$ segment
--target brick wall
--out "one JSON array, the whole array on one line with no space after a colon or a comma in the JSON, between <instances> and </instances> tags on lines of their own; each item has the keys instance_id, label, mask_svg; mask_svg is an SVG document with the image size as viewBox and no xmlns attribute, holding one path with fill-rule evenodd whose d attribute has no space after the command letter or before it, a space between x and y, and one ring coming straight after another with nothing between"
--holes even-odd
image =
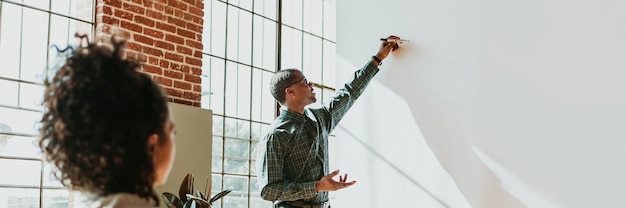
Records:
<instances>
[{"instance_id":1,"label":"brick wall","mask_svg":"<svg viewBox=\"0 0 626 208\"><path fill-rule=\"evenodd\" d=\"M123 35L127 40L127 56L134 57L144 61L142 71L151 74L156 81L160 83L168 94L171 102L195 106L200 106L201 92L202 43L203 17L203 0L96 0L96 37L109 36L114 33Z\"/></svg>"}]
</instances>

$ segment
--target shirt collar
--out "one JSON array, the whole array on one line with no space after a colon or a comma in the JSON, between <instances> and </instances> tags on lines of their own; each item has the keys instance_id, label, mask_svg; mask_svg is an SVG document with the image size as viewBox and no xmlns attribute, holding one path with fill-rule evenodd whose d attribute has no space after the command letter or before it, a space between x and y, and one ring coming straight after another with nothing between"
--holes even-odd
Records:
<instances>
[{"instance_id":1,"label":"shirt collar","mask_svg":"<svg viewBox=\"0 0 626 208\"><path fill-rule=\"evenodd\" d=\"M306 110L305 109L305 114L300 114L294 111L289 110L285 108L281 108L279 117L280 117L285 120L289 120L297 122L301 122L304 121L306 112Z\"/></svg>"}]
</instances>

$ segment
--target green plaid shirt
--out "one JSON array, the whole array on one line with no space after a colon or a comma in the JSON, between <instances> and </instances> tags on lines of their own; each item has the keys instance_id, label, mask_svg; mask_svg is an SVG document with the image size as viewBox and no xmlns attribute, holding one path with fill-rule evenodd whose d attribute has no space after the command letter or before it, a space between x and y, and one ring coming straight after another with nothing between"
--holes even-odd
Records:
<instances>
[{"instance_id":1,"label":"green plaid shirt","mask_svg":"<svg viewBox=\"0 0 626 208\"><path fill-rule=\"evenodd\" d=\"M344 88L338 90L328 103L320 108L305 108L304 115L282 108L278 116L269 127L264 138L257 146L257 167L259 186L262 198L271 201L301 201L315 203L322 203L328 201L328 192L324 191L318 193L314 183L329 173L328 150L328 138L330 133L346 113L355 101L362 93L370 81L379 70L375 64L368 62L363 68L355 72L354 79L346 83Z\"/></svg>"}]
</instances>

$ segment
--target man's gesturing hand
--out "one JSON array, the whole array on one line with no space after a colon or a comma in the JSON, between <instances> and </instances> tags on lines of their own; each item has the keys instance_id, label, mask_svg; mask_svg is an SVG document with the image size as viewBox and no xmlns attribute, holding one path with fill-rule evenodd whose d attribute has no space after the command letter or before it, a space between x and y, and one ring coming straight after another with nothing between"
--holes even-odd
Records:
<instances>
[{"instance_id":1,"label":"man's gesturing hand","mask_svg":"<svg viewBox=\"0 0 626 208\"><path fill-rule=\"evenodd\" d=\"M323 177L318 181L316 181L316 186L317 192L326 191L333 191L347 187L348 187L356 183L356 181L346 182L347 180L347 174L344 175L339 177L339 181L336 181L332 178L339 174L340 170L337 170Z\"/></svg>"}]
</instances>

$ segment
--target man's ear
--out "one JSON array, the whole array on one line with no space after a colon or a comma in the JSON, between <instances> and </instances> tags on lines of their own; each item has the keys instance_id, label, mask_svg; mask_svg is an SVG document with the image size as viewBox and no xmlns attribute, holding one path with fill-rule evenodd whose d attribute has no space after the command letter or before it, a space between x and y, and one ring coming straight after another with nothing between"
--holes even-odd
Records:
<instances>
[{"instance_id":1,"label":"man's ear","mask_svg":"<svg viewBox=\"0 0 626 208\"><path fill-rule=\"evenodd\" d=\"M293 94L294 93L294 89L290 87L286 87L288 88L285 88L285 94Z\"/></svg>"}]
</instances>

